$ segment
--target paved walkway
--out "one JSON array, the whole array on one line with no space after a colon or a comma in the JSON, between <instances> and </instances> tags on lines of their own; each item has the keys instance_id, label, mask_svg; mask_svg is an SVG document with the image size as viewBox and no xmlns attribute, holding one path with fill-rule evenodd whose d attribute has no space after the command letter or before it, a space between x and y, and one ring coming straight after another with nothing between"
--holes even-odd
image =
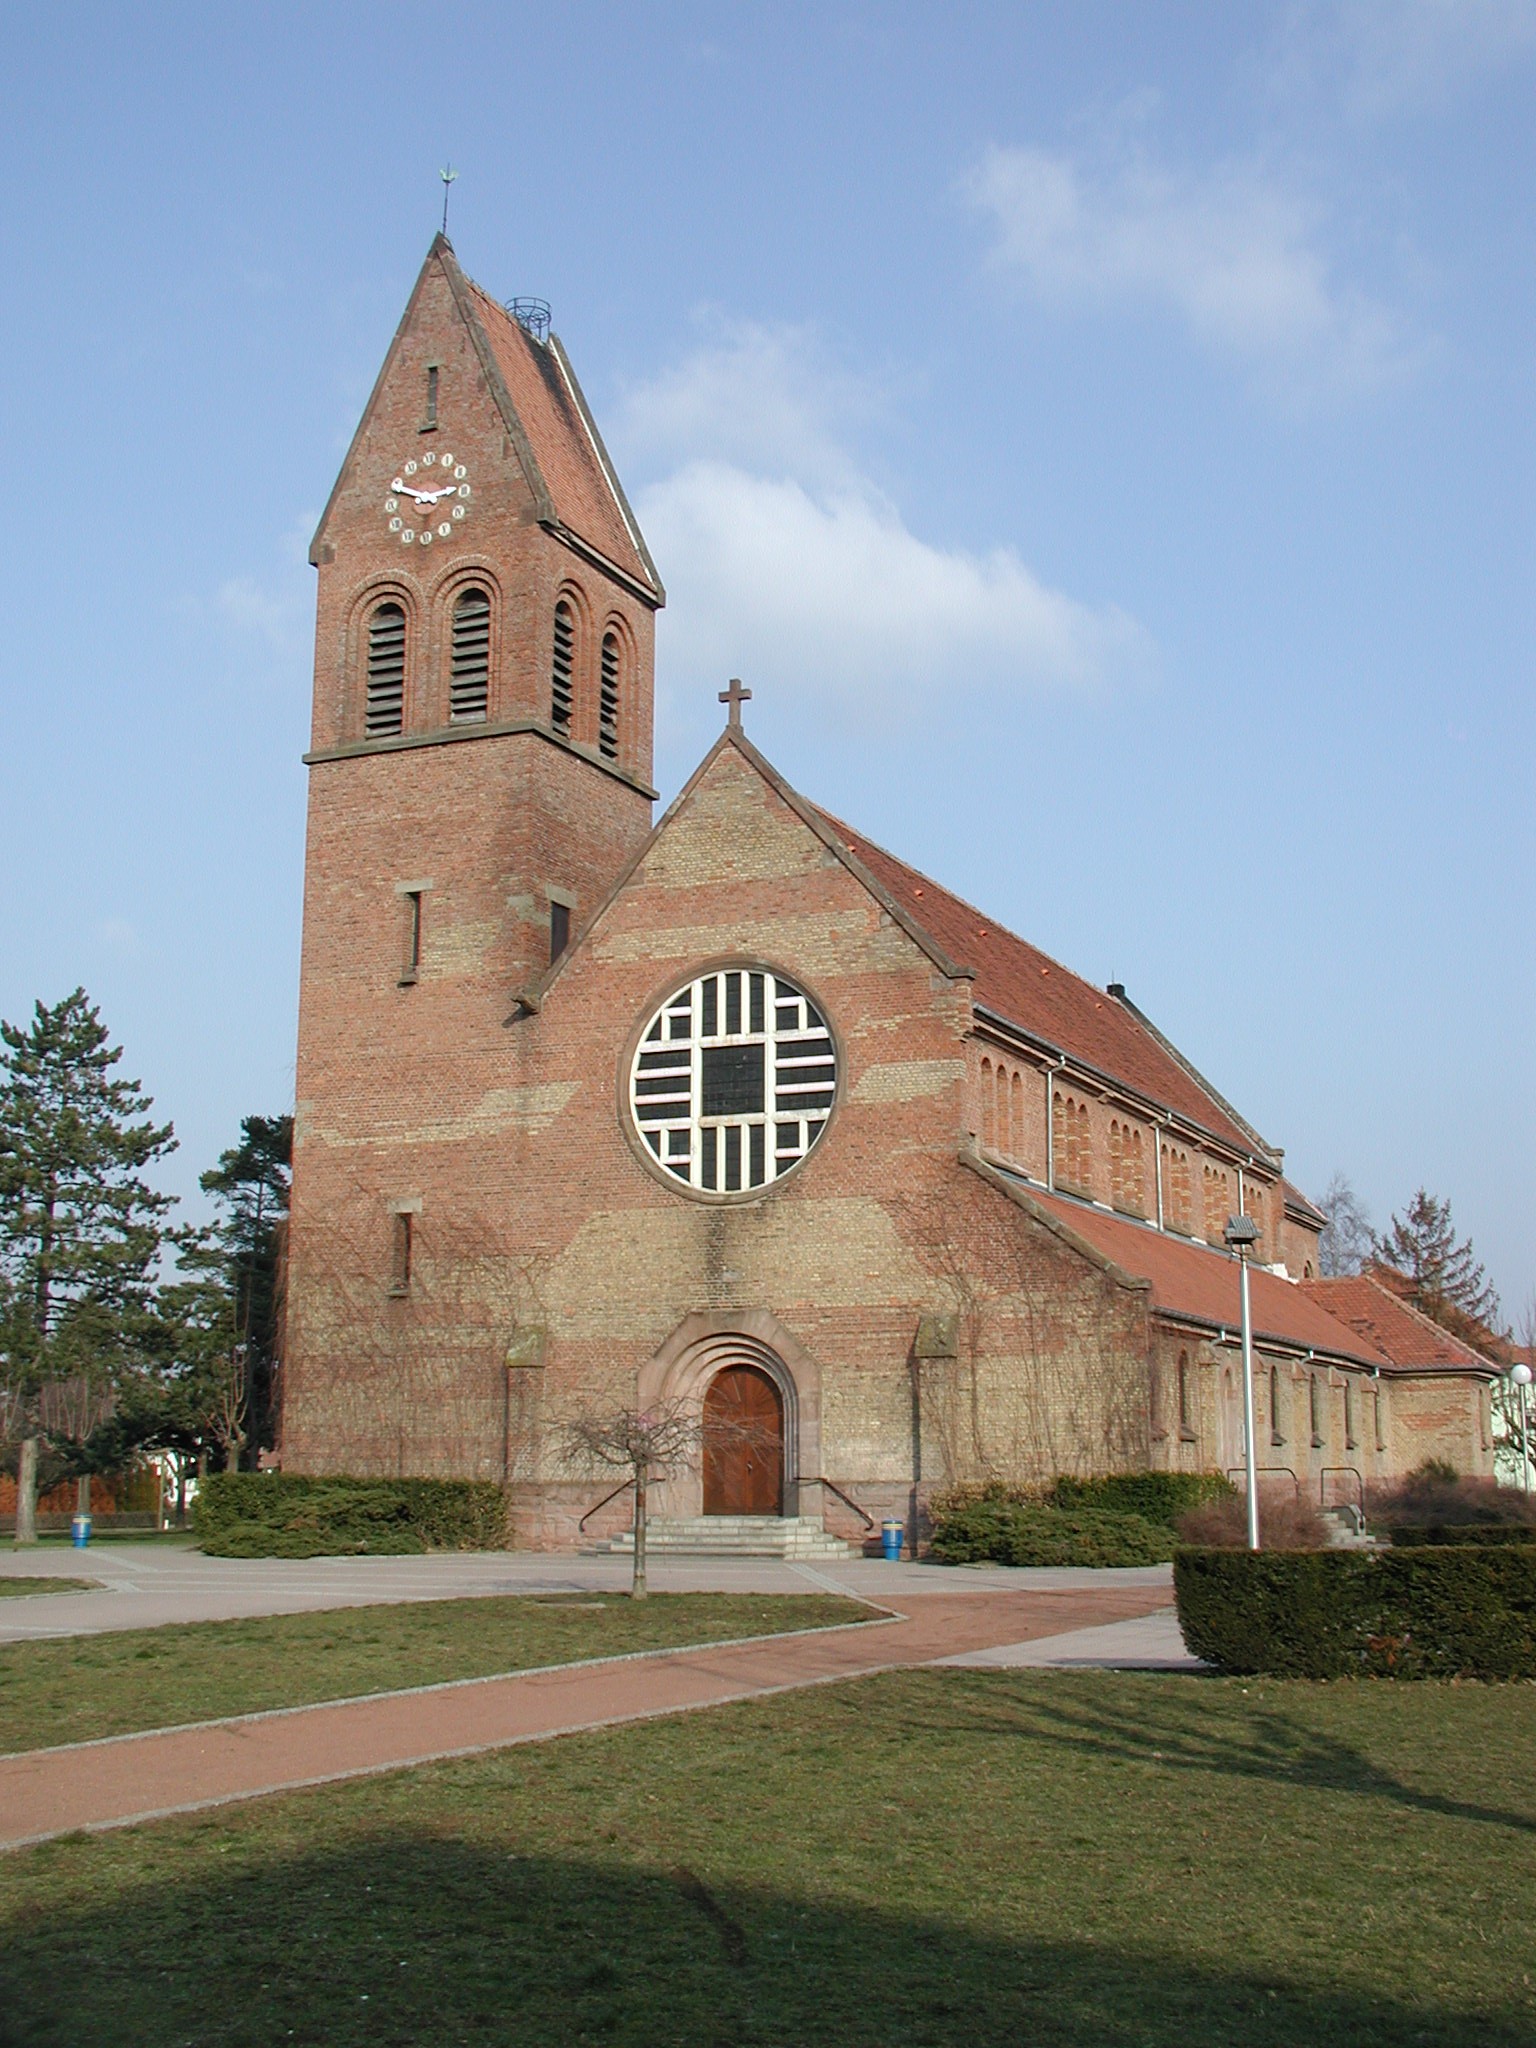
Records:
<instances>
[{"instance_id":1,"label":"paved walkway","mask_svg":"<svg viewBox=\"0 0 1536 2048\"><path fill-rule=\"evenodd\" d=\"M420 1557L295 1560L222 1560L176 1545L108 1543L77 1552L62 1546L0 1554L0 1572L34 1578L43 1586L49 1577L90 1577L102 1581L101 1591L0 1598L0 1642L388 1602L489 1595L617 1592L628 1586L631 1568L626 1558L552 1553L443 1553ZM1163 1566L1120 1572L937 1566L863 1558L806 1565L767 1559L701 1559L652 1562L649 1578L654 1591L804 1593L809 1586L878 1601L918 1592L1094 1588L1113 1583L1166 1589L1172 1568Z\"/></svg>"},{"instance_id":2,"label":"paved walkway","mask_svg":"<svg viewBox=\"0 0 1536 2048\"><path fill-rule=\"evenodd\" d=\"M0 1847L8 1848L78 1829L105 1829L270 1793L803 1687L896 1667L945 1661L1000 1645L1015 1646L1153 1612L1169 1603L1167 1584L1127 1583L1133 1574L1084 1574L1092 1586L1019 1586L1020 1572L1006 1591L974 1579L969 1590L956 1589L950 1573L939 1591L928 1573L919 1592L893 1595L901 1613L866 1625L729 1645L661 1652L270 1713L0 1758Z\"/></svg>"},{"instance_id":3,"label":"paved walkway","mask_svg":"<svg viewBox=\"0 0 1536 2048\"><path fill-rule=\"evenodd\" d=\"M942 1660L947 1665L971 1668L1072 1668L1127 1669L1197 1673L1211 1668L1187 1652L1173 1607L1168 1606L1148 1614L1079 1629L1064 1634L973 1650Z\"/></svg>"}]
</instances>

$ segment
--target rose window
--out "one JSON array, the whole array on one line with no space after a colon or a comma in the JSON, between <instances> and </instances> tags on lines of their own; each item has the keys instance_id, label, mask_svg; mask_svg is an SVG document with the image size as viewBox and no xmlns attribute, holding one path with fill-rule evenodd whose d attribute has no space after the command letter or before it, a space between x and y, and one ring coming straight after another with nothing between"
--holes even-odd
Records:
<instances>
[{"instance_id":1,"label":"rose window","mask_svg":"<svg viewBox=\"0 0 1536 2048\"><path fill-rule=\"evenodd\" d=\"M702 1192L725 1195L765 1187L799 1164L820 1136L834 1103L837 1058L829 1027L808 997L794 984L765 970L732 968L703 975L671 995L651 1019L636 1050L630 1081L631 1112L638 1132L653 1157L680 1182Z\"/></svg>"}]
</instances>

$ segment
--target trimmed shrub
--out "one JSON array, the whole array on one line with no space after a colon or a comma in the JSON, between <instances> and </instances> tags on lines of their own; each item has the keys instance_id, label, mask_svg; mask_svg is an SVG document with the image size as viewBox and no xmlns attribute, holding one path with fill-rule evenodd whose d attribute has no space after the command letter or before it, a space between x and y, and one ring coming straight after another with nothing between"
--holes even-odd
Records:
<instances>
[{"instance_id":1,"label":"trimmed shrub","mask_svg":"<svg viewBox=\"0 0 1536 2048\"><path fill-rule=\"evenodd\" d=\"M1320 1550L1330 1546L1330 1531L1318 1511L1302 1499L1284 1494L1260 1499L1261 1538L1265 1548L1295 1551ZM1181 1515L1176 1529L1182 1543L1199 1548L1245 1548L1247 1541L1246 1501L1234 1492Z\"/></svg>"},{"instance_id":2,"label":"trimmed shrub","mask_svg":"<svg viewBox=\"0 0 1536 2048\"><path fill-rule=\"evenodd\" d=\"M1009 1498L1000 1491L950 1505L937 1512L930 1552L941 1561L954 1564L988 1562L1019 1566L1129 1567L1167 1562L1175 1552L1172 1532L1138 1516L1090 1511L1072 1512Z\"/></svg>"},{"instance_id":3,"label":"trimmed shrub","mask_svg":"<svg viewBox=\"0 0 1536 2048\"><path fill-rule=\"evenodd\" d=\"M1089 1510L1133 1515L1174 1529L1180 1516L1209 1502L1236 1498L1236 1489L1221 1473L1139 1471L1086 1478L1061 1475L1053 1482L1045 1498L1051 1506L1066 1510Z\"/></svg>"},{"instance_id":4,"label":"trimmed shrub","mask_svg":"<svg viewBox=\"0 0 1536 2048\"><path fill-rule=\"evenodd\" d=\"M1452 1523L1424 1527L1394 1526L1386 1532L1393 1547L1417 1547L1451 1545L1488 1545L1536 1543L1536 1526L1515 1523L1495 1524Z\"/></svg>"},{"instance_id":5,"label":"trimmed shrub","mask_svg":"<svg viewBox=\"0 0 1536 2048\"><path fill-rule=\"evenodd\" d=\"M1191 1652L1230 1673L1316 1678L1354 1677L1511 1679L1536 1677L1536 1547L1518 1544L1457 1545L1381 1551L1333 1550L1312 1553L1181 1549L1175 1560L1175 1587L1180 1628Z\"/></svg>"},{"instance_id":6,"label":"trimmed shrub","mask_svg":"<svg viewBox=\"0 0 1536 2048\"><path fill-rule=\"evenodd\" d=\"M194 1504L194 1529L203 1550L212 1555L242 1556L403 1555L434 1549L499 1549L506 1545L506 1510L501 1488L490 1482L453 1480L328 1478L276 1473L224 1473L203 1481Z\"/></svg>"}]
</instances>

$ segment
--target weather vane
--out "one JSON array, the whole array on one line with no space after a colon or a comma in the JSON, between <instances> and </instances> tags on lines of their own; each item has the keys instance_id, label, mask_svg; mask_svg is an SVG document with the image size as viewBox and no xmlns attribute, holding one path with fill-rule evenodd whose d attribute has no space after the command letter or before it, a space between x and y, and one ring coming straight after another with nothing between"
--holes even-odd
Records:
<instances>
[{"instance_id":1,"label":"weather vane","mask_svg":"<svg viewBox=\"0 0 1536 2048\"><path fill-rule=\"evenodd\" d=\"M450 189L459 174L449 165L442 168L439 174L444 187L442 222L442 232L445 237L447 232Z\"/></svg>"}]
</instances>

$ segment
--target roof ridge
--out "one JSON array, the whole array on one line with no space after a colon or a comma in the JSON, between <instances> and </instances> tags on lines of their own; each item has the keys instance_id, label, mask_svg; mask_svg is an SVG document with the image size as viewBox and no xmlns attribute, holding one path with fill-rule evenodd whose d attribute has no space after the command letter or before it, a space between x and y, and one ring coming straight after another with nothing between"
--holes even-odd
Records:
<instances>
[{"instance_id":1,"label":"roof ridge","mask_svg":"<svg viewBox=\"0 0 1536 2048\"><path fill-rule=\"evenodd\" d=\"M1423 1327L1441 1344L1457 1350L1481 1365L1496 1369L1495 1361L1427 1315L1413 1303L1399 1295L1373 1274L1362 1269L1359 1273L1345 1275L1317 1276L1302 1285L1309 1287L1325 1287L1355 1284L1362 1284L1372 1289L1393 1307Z\"/></svg>"}]
</instances>

